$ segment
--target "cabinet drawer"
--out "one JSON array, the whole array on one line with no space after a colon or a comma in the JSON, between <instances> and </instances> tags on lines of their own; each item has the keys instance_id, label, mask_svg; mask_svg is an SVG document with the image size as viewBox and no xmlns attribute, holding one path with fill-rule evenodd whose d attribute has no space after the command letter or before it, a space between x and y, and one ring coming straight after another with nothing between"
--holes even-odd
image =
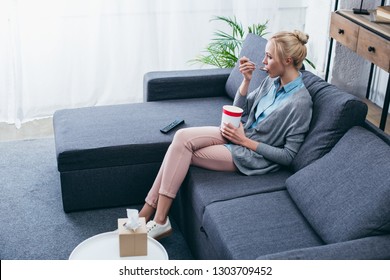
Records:
<instances>
[{"instance_id":1,"label":"cabinet drawer","mask_svg":"<svg viewBox=\"0 0 390 280\"><path fill-rule=\"evenodd\" d=\"M389 72L390 68L389 62L390 56L390 44L386 39L379 36L363 28L361 28L359 32L358 45L357 49L357 53L361 56L375 64L384 70Z\"/></svg>"},{"instance_id":2,"label":"cabinet drawer","mask_svg":"<svg viewBox=\"0 0 390 280\"><path fill-rule=\"evenodd\" d=\"M330 32L330 36L351 50L356 52L359 29L359 26L347 19L342 16L332 12L331 19Z\"/></svg>"}]
</instances>

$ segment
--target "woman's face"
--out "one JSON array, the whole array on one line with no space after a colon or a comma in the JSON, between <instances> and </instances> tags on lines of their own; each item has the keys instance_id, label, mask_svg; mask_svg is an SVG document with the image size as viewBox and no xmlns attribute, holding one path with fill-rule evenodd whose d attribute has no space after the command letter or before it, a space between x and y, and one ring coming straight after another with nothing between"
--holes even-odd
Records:
<instances>
[{"instance_id":1,"label":"woman's face","mask_svg":"<svg viewBox=\"0 0 390 280\"><path fill-rule=\"evenodd\" d=\"M270 77L273 78L280 76L282 76L285 70L285 67L278 55L276 49L275 43L271 40L267 42L265 50L265 56L262 62L265 66Z\"/></svg>"}]
</instances>

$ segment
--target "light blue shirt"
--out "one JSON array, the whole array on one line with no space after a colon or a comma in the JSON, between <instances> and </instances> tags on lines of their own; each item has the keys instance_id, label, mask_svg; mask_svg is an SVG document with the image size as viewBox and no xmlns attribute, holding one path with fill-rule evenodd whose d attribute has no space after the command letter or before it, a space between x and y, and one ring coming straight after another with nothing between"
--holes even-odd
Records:
<instances>
[{"instance_id":1,"label":"light blue shirt","mask_svg":"<svg viewBox=\"0 0 390 280\"><path fill-rule=\"evenodd\" d=\"M283 100L285 100L290 97L300 89L304 86L302 79L302 75L303 74L299 73L299 77L290 82L279 89L280 85L280 78L276 79L273 84L270 88L267 94L262 97L259 102L256 109L255 114L256 121L252 124L251 128L254 128L277 108L279 107Z\"/></svg>"}]
</instances>

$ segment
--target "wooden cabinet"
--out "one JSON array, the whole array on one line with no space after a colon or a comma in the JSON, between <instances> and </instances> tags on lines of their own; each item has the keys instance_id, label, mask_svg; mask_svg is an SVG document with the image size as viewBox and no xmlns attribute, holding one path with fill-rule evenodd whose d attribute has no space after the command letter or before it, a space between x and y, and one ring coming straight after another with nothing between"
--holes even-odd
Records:
<instances>
[{"instance_id":1,"label":"wooden cabinet","mask_svg":"<svg viewBox=\"0 0 390 280\"><path fill-rule=\"evenodd\" d=\"M390 24L384 24L371 22L369 16L356 14L348 10L339 10L331 14L330 37L355 52L360 56L386 71L390 73ZM386 123L390 100L390 79L389 77L380 123L380 128L384 130ZM328 76L330 60L330 55L329 53L326 75L326 81ZM372 75L372 66L369 81L367 98L368 98Z\"/></svg>"},{"instance_id":2,"label":"wooden cabinet","mask_svg":"<svg viewBox=\"0 0 390 280\"><path fill-rule=\"evenodd\" d=\"M338 11L333 13L331 17L330 36L340 43L381 68L388 72L390 71L390 46L389 42L390 32L390 24L377 24L370 22L368 18L361 15L356 15L349 11Z\"/></svg>"},{"instance_id":3,"label":"wooden cabinet","mask_svg":"<svg viewBox=\"0 0 390 280\"><path fill-rule=\"evenodd\" d=\"M357 53L361 56L366 59L388 72L390 71L389 65L390 53L390 46L389 41L379 36L364 28L360 28L359 33L357 48Z\"/></svg>"},{"instance_id":4,"label":"wooden cabinet","mask_svg":"<svg viewBox=\"0 0 390 280\"><path fill-rule=\"evenodd\" d=\"M342 16L336 13L332 13L331 19L330 34L331 37L356 53L359 30L359 26Z\"/></svg>"}]
</instances>

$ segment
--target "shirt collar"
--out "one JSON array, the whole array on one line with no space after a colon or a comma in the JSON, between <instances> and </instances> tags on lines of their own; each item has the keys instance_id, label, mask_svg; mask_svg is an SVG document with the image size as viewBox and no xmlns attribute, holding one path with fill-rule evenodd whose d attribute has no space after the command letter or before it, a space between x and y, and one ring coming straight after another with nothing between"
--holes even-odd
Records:
<instances>
[{"instance_id":1,"label":"shirt collar","mask_svg":"<svg viewBox=\"0 0 390 280\"><path fill-rule=\"evenodd\" d=\"M303 83L302 78L302 74L303 73L299 72L299 76L295 79L282 87L280 90L282 90L287 93L289 92L298 86ZM280 84L280 80L279 76L276 80L275 78L274 84L276 88L279 88Z\"/></svg>"}]
</instances>

